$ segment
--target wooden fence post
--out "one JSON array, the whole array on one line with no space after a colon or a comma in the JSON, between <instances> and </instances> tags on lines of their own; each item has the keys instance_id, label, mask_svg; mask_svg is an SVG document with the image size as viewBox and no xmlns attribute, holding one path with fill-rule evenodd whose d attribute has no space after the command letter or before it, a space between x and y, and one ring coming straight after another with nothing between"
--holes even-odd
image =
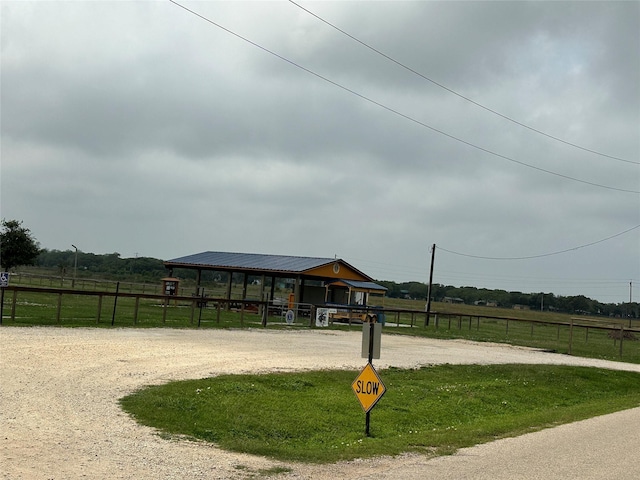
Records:
<instances>
[{"instance_id":1,"label":"wooden fence post","mask_svg":"<svg viewBox=\"0 0 640 480\"><path fill-rule=\"evenodd\" d=\"M572 347L573 327L573 318L571 318L569 328L569 339L568 354L571 355L572 353Z\"/></svg>"},{"instance_id":2,"label":"wooden fence post","mask_svg":"<svg viewBox=\"0 0 640 480\"><path fill-rule=\"evenodd\" d=\"M262 314L262 319L261 323L263 327L266 327L269 320L269 295L268 293L262 296L262 302L266 299L266 303L262 305L262 309L260 313ZM310 327L315 316L315 307L313 307L309 316L309 325Z\"/></svg>"},{"instance_id":3,"label":"wooden fence post","mask_svg":"<svg viewBox=\"0 0 640 480\"><path fill-rule=\"evenodd\" d=\"M96 324L98 324L100 320L101 316L102 304L103 299L103 295L99 294L101 295L98 295L98 307L97 311Z\"/></svg>"},{"instance_id":4,"label":"wooden fence post","mask_svg":"<svg viewBox=\"0 0 640 480\"><path fill-rule=\"evenodd\" d=\"M61 321L61 313L62 297L62 293L59 293L58 295L57 306L57 312L56 317L57 323L60 323Z\"/></svg>"},{"instance_id":5,"label":"wooden fence post","mask_svg":"<svg viewBox=\"0 0 640 480\"><path fill-rule=\"evenodd\" d=\"M168 298L166 297L164 298L163 309L163 315L162 320L163 324L166 323L167 310L168 306Z\"/></svg>"},{"instance_id":6,"label":"wooden fence post","mask_svg":"<svg viewBox=\"0 0 640 480\"><path fill-rule=\"evenodd\" d=\"M17 290L14 290L13 293L12 299L11 316L11 320L14 321L15 321L16 314L17 294Z\"/></svg>"},{"instance_id":7,"label":"wooden fence post","mask_svg":"<svg viewBox=\"0 0 640 480\"><path fill-rule=\"evenodd\" d=\"M310 310L309 326L311 329L314 325L314 322L317 316L317 306L313 305L311 305ZM266 327L267 325L267 316L263 316L263 325L261 326Z\"/></svg>"},{"instance_id":8,"label":"wooden fence post","mask_svg":"<svg viewBox=\"0 0 640 480\"><path fill-rule=\"evenodd\" d=\"M138 314L139 309L140 297L136 295L135 299L134 314L133 318L134 324L135 325L137 324Z\"/></svg>"}]
</instances>

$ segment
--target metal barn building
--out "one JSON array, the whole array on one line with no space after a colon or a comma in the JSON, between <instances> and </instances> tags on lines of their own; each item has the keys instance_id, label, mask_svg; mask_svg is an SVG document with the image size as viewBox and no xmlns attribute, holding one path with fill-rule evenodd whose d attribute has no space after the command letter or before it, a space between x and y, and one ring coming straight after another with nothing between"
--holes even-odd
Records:
<instances>
[{"instance_id":1,"label":"metal barn building","mask_svg":"<svg viewBox=\"0 0 640 480\"><path fill-rule=\"evenodd\" d=\"M200 292L202 273L206 271L229 273L227 282L226 298L230 300L233 274L243 274L243 298L246 299L247 287L250 277L256 279L261 286L261 299L267 294L272 302L275 297L275 288L278 280L287 280L292 287L292 299L297 304L324 305L328 304L351 305L368 305L370 297L383 297L387 289L375 283L373 279L343 260L335 258L324 258L208 251L164 261L164 264L169 271L169 277L174 277L174 271L178 269L196 270L196 293Z\"/></svg>"}]
</instances>

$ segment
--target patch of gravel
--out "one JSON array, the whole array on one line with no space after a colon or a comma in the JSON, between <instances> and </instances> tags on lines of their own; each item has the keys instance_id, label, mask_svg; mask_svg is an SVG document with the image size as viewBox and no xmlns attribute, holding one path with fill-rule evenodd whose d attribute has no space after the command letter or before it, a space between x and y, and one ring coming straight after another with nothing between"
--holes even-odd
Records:
<instances>
[{"instance_id":1,"label":"patch of gravel","mask_svg":"<svg viewBox=\"0 0 640 480\"><path fill-rule=\"evenodd\" d=\"M361 333L318 330L290 331L244 330L94 329L1 327L0 332L0 475L5 479L237 479L254 478L269 469L280 466L292 469L289 473L279 474L276 478L303 479L409 478L401 468L415 470L429 461L426 456L414 455L353 461L330 465L284 464L260 457L227 452L207 443L162 439L153 429L139 425L119 409L118 399L141 387L180 379L199 378L228 373L266 372L330 368L360 369L367 361L360 357ZM383 336L381 360L373 361L377 368L392 366L407 367L446 363L515 363L583 365L640 372L640 366L560 355L526 348L462 341L446 341L389 335Z\"/></svg>"}]
</instances>

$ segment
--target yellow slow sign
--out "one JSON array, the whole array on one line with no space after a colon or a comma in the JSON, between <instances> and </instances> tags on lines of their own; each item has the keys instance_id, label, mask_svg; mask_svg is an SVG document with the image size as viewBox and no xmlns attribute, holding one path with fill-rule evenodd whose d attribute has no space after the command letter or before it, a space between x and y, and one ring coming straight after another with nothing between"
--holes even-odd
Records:
<instances>
[{"instance_id":1,"label":"yellow slow sign","mask_svg":"<svg viewBox=\"0 0 640 480\"><path fill-rule=\"evenodd\" d=\"M352 388L361 405L365 412L369 412L383 395L386 390L385 386L371 363L367 363L367 364L352 384Z\"/></svg>"}]
</instances>

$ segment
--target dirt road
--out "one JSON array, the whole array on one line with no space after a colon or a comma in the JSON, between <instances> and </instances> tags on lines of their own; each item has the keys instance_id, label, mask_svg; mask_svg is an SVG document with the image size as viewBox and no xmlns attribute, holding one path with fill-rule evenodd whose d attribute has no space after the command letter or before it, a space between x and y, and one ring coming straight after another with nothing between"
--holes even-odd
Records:
<instances>
[{"instance_id":1,"label":"dirt road","mask_svg":"<svg viewBox=\"0 0 640 480\"><path fill-rule=\"evenodd\" d=\"M203 443L162 440L152 429L138 425L118 408L118 399L142 386L178 379L198 378L226 373L281 371L327 368L362 368L364 360L360 358L360 332L311 331L219 330L14 328L1 327L0 332L0 473L4 479L253 479L262 470L283 464L263 458L229 453ZM285 464L292 472L277 477L285 479L388 479L449 478L462 479L609 478L618 480L640 478L640 468L636 452L640 451L640 408L463 450L456 456L430 459L417 455L356 461L324 466ZM393 366L404 367L442 363L521 363L587 365L640 372L640 365L583 359L522 348L460 341L441 341L401 336L383 336L382 359L376 362L377 367ZM600 443L613 444L613 451L602 453ZM609 435L596 444L590 432L597 437ZM559 463L544 469L552 461ZM606 434L597 431L604 426Z\"/></svg>"}]
</instances>

